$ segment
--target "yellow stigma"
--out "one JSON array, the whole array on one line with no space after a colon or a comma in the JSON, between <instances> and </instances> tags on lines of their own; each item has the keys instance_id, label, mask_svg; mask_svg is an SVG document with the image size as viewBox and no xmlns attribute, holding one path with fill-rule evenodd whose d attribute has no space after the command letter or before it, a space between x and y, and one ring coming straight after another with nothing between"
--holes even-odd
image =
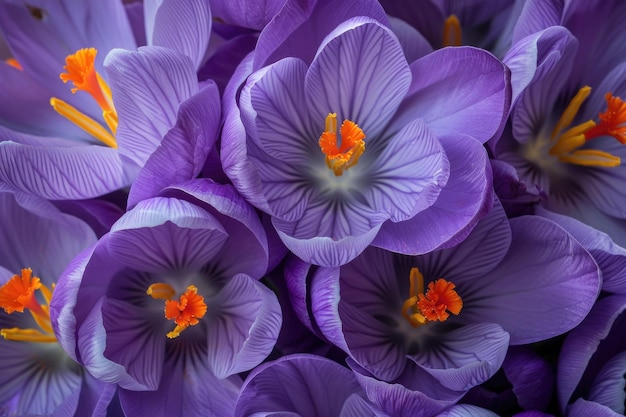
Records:
<instances>
[{"instance_id":1,"label":"yellow stigma","mask_svg":"<svg viewBox=\"0 0 626 417\"><path fill-rule=\"evenodd\" d=\"M410 271L409 281L410 281L409 297L404 303L402 309L402 316L414 327L418 327L429 321L446 321L449 317L450 313L458 315L463 307L463 303L461 298L455 290L455 284L441 278L429 283L427 291L424 294L424 280L423 276L417 267L413 267Z\"/></svg>"},{"instance_id":2,"label":"yellow stigma","mask_svg":"<svg viewBox=\"0 0 626 417\"><path fill-rule=\"evenodd\" d=\"M329 113L325 121L325 130L318 141L320 148L325 156L325 160L329 169L332 169L336 176L341 176L345 170L357 164L360 157L365 152L365 135L361 128L355 123L347 119L344 120L340 128L341 142L340 147L337 143L337 124L336 113Z\"/></svg>"},{"instance_id":3,"label":"yellow stigma","mask_svg":"<svg viewBox=\"0 0 626 417\"><path fill-rule=\"evenodd\" d=\"M197 325L202 317L206 314L207 306L202 295L197 294L197 287L192 285L188 286L185 292L181 294L178 300L172 300L176 292L169 284L163 283L156 283L149 286L146 293L155 299L161 299L165 300L164 314L166 319L174 321L176 327L165 335L169 338L177 338L183 330L190 326Z\"/></svg>"},{"instance_id":4,"label":"yellow stigma","mask_svg":"<svg viewBox=\"0 0 626 417\"><path fill-rule=\"evenodd\" d=\"M457 16L453 14L448 17L444 22L443 37L443 47L454 46L462 46L462 35L461 26Z\"/></svg>"},{"instance_id":5,"label":"yellow stigma","mask_svg":"<svg viewBox=\"0 0 626 417\"><path fill-rule=\"evenodd\" d=\"M23 268L20 275L15 275L0 288L0 306L8 314L12 314L16 312L23 313L26 308L28 310L39 328L37 329L22 329L18 328L0 329L0 335L7 340L29 342L57 342L50 320L49 313L49 304L52 297L52 291L41 283L40 278L32 276L32 270L29 268ZM41 293L44 300L44 304L39 304L35 294L38 289Z\"/></svg>"},{"instance_id":6,"label":"yellow stigma","mask_svg":"<svg viewBox=\"0 0 626 417\"><path fill-rule=\"evenodd\" d=\"M64 84L71 80L73 86L72 93L83 91L91 95L102 110L103 118L108 126L108 130L99 123L64 101L54 97L50 99L51 106L61 115L69 120L94 137L111 147L117 148L115 137L118 121L117 114L114 107L110 88L101 76L95 69L95 58L98 51L94 48L83 48L66 58L65 72L59 75Z\"/></svg>"},{"instance_id":7,"label":"yellow stigma","mask_svg":"<svg viewBox=\"0 0 626 417\"><path fill-rule=\"evenodd\" d=\"M607 106L606 112L599 114L599 123L589 120L572 127L569 127L577 114L581 106L590 94L592 90L588 85L580 89L568 105L552 131L550 145L549 154L555 157L561 162L584 166L605 167L615 167L621 164L620 158L607 152L594 149L578 149L590 140L602 136L612 136L622 144L626 143L626 104L618 97L614 97L610 92L605 95Z\"/></svg>"}]
</instances>

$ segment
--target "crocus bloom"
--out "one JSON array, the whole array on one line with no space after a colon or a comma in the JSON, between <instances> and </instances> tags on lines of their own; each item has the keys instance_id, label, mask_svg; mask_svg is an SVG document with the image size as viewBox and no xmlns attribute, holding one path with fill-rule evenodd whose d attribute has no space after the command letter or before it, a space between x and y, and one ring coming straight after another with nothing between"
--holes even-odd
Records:
<instances>
[{"instance_id":1,"label":"crocus bloom","mask_svg":"<svg viewBox=\"0 0 626 417\"><path fill-rule=\"evenodd\" d=\"M141 201L115 223L111 230L90 250L77 257L61 278L57 290L64 296L51 305L61 343L98 379L118 384L121 388L119 395L122 407L128 416L168 416L181 414L187 416L227 416L232 414L241 383L238 373L251 369L263 360L272 350L280 329L281 313L275 294L258 281L266 271L268 263L267 242L264 231L255 212L230 186L214 184L204 179L166 190L171 196L159 196Z\"/></svg>"},{"instance_id":2,"label":"crocus bloom","mask_svg":"<svg viewBox=\"0 0 626 417\"><path fill-rule=\"evenodd\" d=\"M77 363L67 355L55 337L49 313L50 299L57 296L54 285L63 270L73 257L96 240L95 234L85 223L74 217L62 213L48 202L32 196L18 195L2 190L0 194L0 232L3 236L0 246L0 409L3 415L75 416L104 416L106 407L115 392L115 386L96 381Z\"/></svg>"},{"instance_id":3,"label":"crocus bloom","mask_svg":"<svg viewBox=\"0 0 626 417\"><path fill-rule=\"evenodd\" d=\"M222 137L222 159L225 171L240 192L257 207L271 216L273 225L286 246L299 257L317 265L341 265L352 259L370 244L407 253L420 253L460 241L488 209L491 202L491 178L482 144L500 129L508 102L507 74L501 63L486 52L471 48L453 48L435 52L409 65L394 34L376 19L355 16L332 29L320 43L317 52L305 51L298 56L288 56L248 74L262 59L259 54L275 48L274 56L285 49L266 39L263 34L276 30L276 23L268 25L259 38L258 53L243 63L224 96L239 105L225 104L226 124ZM245 81L239 100L235 100L235 90ZM332 15L332 8L325 7L325 14Z\"/></svg>"},{"instance_id":4,"label":"crocus bloom","mask_svg":"<svg viewBox=\"0 0 626 417\"><path fill-rule=\"evenodd\" d=\"M323 357L307 354L292 354L262 365L254 369L246 379L237 402L235 416L242 417L253 415L297 415L303 417L334 416L340 417L357 416L386 416L369 403L363 390L354 375L349 369Z\"/></svg>"},{"instance_id":5,"label":"crocus bloom","mask_svg":"<svg viewBox=\"0 0 626 417\"><path fill-rule=\"evenodd\" d=\"M626 90L622 81L626 72L626 64L622 62L625 51L621 38L613 30L620 25L626 13L624 2L575 2L539 1L529 0L515 28L512 47L504 62L536 62L537 70L525 73L533 75L523 83L512 109L510 123L500 139L493 147L495 158L504 160L516 168L521 180L530 187L536 187L548 197L541 204L550 210L574 217L609 234L619 244L625 244L626 211L621 188L626 171L622 159L626 154L624 130L626 119ZM610 30L599 32L592 29L595 20ZM534 48L524 48L522 44L534 44ZM513 70L513 87L517 86Z\"/></svg>"},{"instance_id":6,"label":"crocus bloom","mask_svg":"<svg viewBox=\"0 0 626 417\"><path fill-rule=\"evenodd\" d=\"M509 344L518 345L546 339L565 332L578 324L590 310L599 291L600 275L595 262L576 240L555 223L537 216L524 216L508 221L498 203L464 241L456 247L415 257L398 254L371 247L352 262L339 268L318 268L312 278L310 294L311 308L315 321L328 340L340 347L362 368L377 379L393 382L403 379L432 392L433 385L415 376L426 373L439 382L446 399L449 390L464 392L490 378L501 366ZM381 390L375 403L379 404L385 397ZM287 279L300 279L304 277L294 274Z\"/></svg>"},{"instance_id":7,"label":"crocus bloom","mask_svg":"<svg viewBox=\"0 0 626 417\"><path fill-rule=\"evenodd\" d=\"M20 68L0 64L3 80L0 110L0 180L13 188L51 199L81 199L99 196L129 185L142 165L122 150L134 145L133 140L117 127L126 112L114 103L114 92L103 66L104 58L113 47L132 51L137 47L121 1L106 2L90 1L77 8L73 1L56 0L39 6L4 2L0 4L0 27ZM169 0L162 2L146 2L144 11L146 32L148 43L176 51L190 59L193 73L204 62L210 27L210 13L206 2ZM148 139L144 152L152 151L163 137L151 138L154 130L142 132ZM171 113L163 122L177 119L177 107L169 108L170 100L161 104ZM75 31L75 21L90 22L82 31ZM39 177L45 171L45 180Z\"/></svg>"}]
</instances>

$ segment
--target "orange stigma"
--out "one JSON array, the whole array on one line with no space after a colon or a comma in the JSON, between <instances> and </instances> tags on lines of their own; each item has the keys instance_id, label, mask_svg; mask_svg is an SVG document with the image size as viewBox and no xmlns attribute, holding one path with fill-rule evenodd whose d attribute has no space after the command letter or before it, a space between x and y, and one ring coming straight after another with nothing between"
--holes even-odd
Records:
<instances>
[{"instance_id":1,"label":"orange stigma","mask_svg":"<svg viewBox=\"0 0 626 417\"><path fill-rule=\"evenodd\" d=\"M8 340L18 341L41 342L56 342L49 315L49 303L52 296L52 291L40 282L40 278L32 276L32 270L29 268L23 268L20 275L15 275L0 288L0 306L8 314L12 314L15 312L23 313L26 308L28 310L39 327L39 329L25 329L13 328L0 330L0 335ZM44 298L45 304L40 305L36 297L36 293L37 289L41 292Z\"/></svg>"},{"instance_id":2,"label":"orange stigma","mask_svg":"<svg viewBox=\"0 0 626 417\"><path fill-rule=\"evenodd\" d=\"M443 47L454 46L462 46L462 35L461 26L458 17L452 13L444 22L443 37Z\"/></svg>"},{"instance_id":3,"label":"orange stigma","mask_svg":"<svg viewBox=\"0 0 626 417\"><path fill-rule=\"evenodd\" d=\"M337 124L336 113L329 113L325 122L325 130L321 135L318 143L322 151L326 157L325 160L329 169L332 169L336 176L341 176L345 170L357 164L360 157L365 150L365 135L361 128L355 123L347 119L344 120L340 128L341 144L337 144Z\"/></svg>"},{"instance_id":4,"label":"orange stigma","mask_svg":"<svg viewBox=\"0 0 626 417\"><path fill-rule=\"evenodd\" d=\"M166 319L173 320L176 325L176 327L165 335L169 338L177 338L183 330L190 326L197 325L202 317L206 314L207 306L202 295L197 294L197 287L192 285L188 286L185 292L179 297L178 301L170 299L175 295L175 291L169 284L161 283L157 283L151 285L146 292L155 299L165 299L164 315Z\"/></svg>"},{"instance_id":5,"label":"orange stigma","mask_svg":"<svg viewBox=\"0 0 626 417\"><path fill-rule=\"evenodd\" d=\"M410 284L409 297L404 303L402 309L402 314L409 323L414 327L418 327L429 321L444 321L448 319L451 313L455 315L459 314L463 306L462 299L454 289L456 285L442 278L428 284L428 289L424 295L424 281L423 276L417 267L412 267L410 273Z\"/></svg>"},{"instance_id":6,"label":"orange stigma","mask_svg":"<svg viewBox=\"0 0 626 417\"><path fill-rule=\"evenodd\" d=\"M620 158L607 152L594 149L577 149L592 139L602 136L612 136L622 144L626 144L626 104L618 97L614 97L610 92L605 95L607 103L607 111L599 114L599 123L589 120L572 127L569 127L583 103L592 91L588 85L580 89L570 102L557 123L551 135L551 146L549 150L549 154L556 157L562 162L585 166L608 167L615 167L621 164Z\"/></svg>"},{"instance_id":7,"label":"orange stigma","mask_svg":"<svg viewBox=\"0 0 626 417\"><path fill-rule=\"evenodd\" d=\"M108 126L108 130L99 123L66 102L55 97L50 99L51 106L60 114L84 130L110 147L116 148L115 135L118 123L117 113L114 107L110 88L106 82L95 69L95 58L98 51L94 48L84 48L66 57L66 64L63 68L66 72L59 74L64 83L71 81L73 85L72 92L83 91L91 95L102 110L103 119Z\"/></svg>"},{"instance_id":8,"label":"orange stigma","mask_svg":"<svg viewBox=\"0 0 626 417\"><path fill-rule=\"evenodd\" d=\"M9 58L5 60L5 63L19 70L23 70L23 68L19 62L14 58Z\"/></svg>"}]
</instances>

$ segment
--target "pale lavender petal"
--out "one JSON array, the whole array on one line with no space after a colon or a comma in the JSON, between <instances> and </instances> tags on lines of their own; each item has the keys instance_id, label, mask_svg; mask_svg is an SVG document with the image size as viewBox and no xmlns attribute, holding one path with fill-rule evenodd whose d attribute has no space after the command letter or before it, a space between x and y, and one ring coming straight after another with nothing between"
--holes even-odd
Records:
<instances>
[{"instance_id":1,"label":"pale lavender petal","mask_svg":"<svg viewBox=\"0 0 626 417\"><path fill-rule=\"evenodd\" d=\"M135 270L157 272L176 270L197 270L203 266L217 254L227 237L227 233L219 221L210 214L197 206L186 201L172 198L155 197L155 198L139 202L136 207L120 218L112 227L108 243L108 249L116 260Z\"/></svg>"},{"instance_id":2,"label":"pale lavender petal","mask_svg":"<svg viewBox=\"0 0 626 417\"><path fill-rule=\"evenodd\" d=\"M413 80L409 91L392 122L393 126L402 126L415 118L422 118L428 127L438 136L453 136L460 132L473 137L483 144L502 130L509 109L511 94L509 83L510 74L503 64L492 55L483 50L471 47L442 48L412 63L411 68Z\"/></svg>"},{"instance_id":3,"label":"pale lavender petal","mask_svg":"<svg viewBox=\"0 0 626 417\"><path fill-rule=\"evenodd\" d=\"M8 184L15 189L38 195L47 199L59 200L68 199L81 199L97 197L111 192L128 185L130 181L117 150L102 146L46 147L24 145L12 142L0 142L0 180Z\"/></svg>"},{"instance_id":4,"label":"pale lavender petal","mask_svg":"<svg viewBox=\"0 0 626 417\"><path fill-rule=\"evenodd\" d=\"M160 47L142 47L135 51L116 49L108 54L105 63L119 120L116 137L120 153L134 161L137 165L142 166L161 141L166 132L175 125L179 105L198 91L198 84L193 65L190 58L171 50Z\"/></svg>"},{"instance_id":5,"label":"pale lavender petal","mask_svg":"<svg viewBox=\"0 0 626 417\"><path fill-rule=\"evenodd\" d=\"M481 323L468 325L440 334L433 335L424 351L409 356L417 365L436 378L447 388L457 391L465 391L486 381L494 375L504 360L509 344L509 334L498 325L489 323Z\"/></svg>"},{"instance_id":6,"label":"pale lavender petal","mask_svg":"<svg viewBox=\"0 0 626 417\"><path fill-rule=\"evenodd\" d=\"M371 0L350 0L339 2L328 0L317 0L303 4L293 1L287 1L275 18L271 20L263 30L260 35L255 54L254 63L255 70L288 56L296 57L302 59L307 63L311 62L318 47L324 38L341 23L355 16L366 16L387 25L387 16L378 2Z\"/></svg>"},{"instance_id":7,"label":"pale lavender petal","mask_svg":"<svg viewBox=\"0 0 626 417\"><path fill-rule=\"evenodd\" d=\"M307 73L305 84L307 103L310 103L313 121L319 120L320 127L327 114L336 113L339 121L346 119L352 120L360 126L371 141L379 140L381 134L408 90L411 79L411 72L398 40L392 32L373 19L361 18L353 18L341 24L328 35L321 45Z\"/></svg>"},{"instance_id":8,"label":"pale lavender petal","mask_svg":"<svg viewBox=\"0 0 626 417\"><path fill-rule=\"evenodd\" d=\"M233 276L216 297L209 301L210 306L207 316L204 320L208 322L208 366L212 373L218 377L222 378L252 369L266 358L272 350L276 342L282 321L281 309L275 294L262 284L246 275L240 274Z\"/></svg>"},{"instance_id":9,"label":"pale lavender petal","mask_svg":"<svg viewBox=\"0 0 626 417\"><path fill-rule=\"evenodd\" d=\"M489 410L472 405L464 404L459 404L453 406L449 409L437 415L436 417L497 417L499 415Z\"/></svg>"},{"instance_id":10,"label":"pale lavender petal","mask_svg":"<svg viewBox=\"0 0 626 417\"><path fill-rule=\"evenodd\" d=\"M212 82L180 105L175 126L166 133L161 143L150 156L130 189L128 200L128 208L132 208L138 201L155 196L160 190L170 185L196 178L202 169L209 153L215 144L220 123L221 110L219 92L216 85Z\"/></svg>"},{"instance_id":11,"label":"pale lavender petal","mask_svg":"<svg viewBox=\"0 0 626 417\"><path fill-rule=\"evenodd\" d=\"M601 285L599 269L587 251L570 235L555 223L537 216L525 216L511 220L512 242L507 256L489 275L499 279L485 279L463 282L463 286L459 285L459 292L464 291L464 310L459 319L465 322L488 322L500 324L511 336L511 344L523 344L546 339L568 331L580 323L594 304Z\"/></svg>"},{"instance_id":12,"label":"pale lavender petal","mask_svg":"<svg viewBox=\"0 0 626 417\"><path fill-rule=\"evenodd\" d=\"M482 145L472 138L461 135L440 138L450 165L450 176L434 204L405 221L395 223L386 221L373 244L386 249L407 254L420 254L429 252L437 248L452 246L461 242L470 232L476 224L489 210L492 204L492 177L487 155Z\"/></svg>"},{"instance_id":13,"label":"pale lavender petal","mask_svg":"<svg viewBox=\"0 0 626 417\"><path fill-rule=\"evenodd\" d=\"M149 45L160 46L171 49L187 56L193 61L196 70L201 66L205 59L211 33L212 16L208 1L198 0L194 1L184 0L149 0L144 2L144 11L147 41Z\"/></svg>"}]
</instances>

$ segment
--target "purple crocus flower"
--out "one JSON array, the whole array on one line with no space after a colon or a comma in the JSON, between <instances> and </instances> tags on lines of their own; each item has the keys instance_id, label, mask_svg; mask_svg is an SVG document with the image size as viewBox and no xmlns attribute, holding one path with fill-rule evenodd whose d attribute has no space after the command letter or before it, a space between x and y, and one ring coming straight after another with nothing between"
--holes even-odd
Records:
<instances>
[{"instance_id":1,"label":"purple crocus flower","mask_svg":"<svg viewBox=\"0 0 626 417\"><path fill-rule=\"evenodd\" d=\"M292 354L262 365L254 369L247 378L242 388L235 411L235 417L242 417L254 415L272 416L295 415L303 417L332 416L344 417L353 416L387 416L370 404L352 371L324 357L308 354Z\"/></svg>"},{"instance_id":2,"label":"purple crocus flower","mask_svg":"<svg viewBox=\"0 0 626 417\"><path fill-rule=\"evenodd\" d=\"M626 15L626 4L618 1L600 2L569 2L528 0L513 32L512 46L504 60L512 69L514 100L509 124L502 136L492 147L496 159L504 160L515 167L521 180L529 187L535 187L548 198L541 204L550 210L576 218L609 234L619 244L624 245L626 221L625 202L620 188L626 171L622 159L626 154L624 130L626 119L626 105L620 97L626 98L626 91L623 80L626 73L625 46L617 30ZM602 22L603 31L593 30L595 21ZM526 70L527 63L537 64L534 70Z\"/></svg>"},{"instance_id":3,"label":"purple crocus flower","mask_svg":"<svg viewBox=\"0 0 626 417\"><path fill-rule=\"evenodd\" d=\"M286 246L300 258L317 265L336 266L350 261L371 244L403 253L421 253L461 241L491 205L491 175L482 144L499 131L508 105L507 72L499 61L484 51L472 48L453 48L437 51L409 64L395 35L375 17L353 17L328 30L312 49L293 49L293 42L310 35L293 28L293 22L283 22L285 32L292 34L291 44L286 45L269 36L278 32L280 19L278 15L261 33L255 54L243 62L225 93L225 126L222 136L222 160L225 172L245 198L272 218L272 223ZM334 8L321 1L315 22L327 15L334 21ZM242 83L241 95L236 99L236 92ZM287 13L289 2L280 13Z\"/></svg>"},{"instance_id":4,"label":"purple crocus flower","mask_svg":"<svg viewBox=\"0 0 626 417\"><path fill-rule=\"evenodd\" d=\"M591 308L599 291L601 280L597 265L587 251L570 235L554 222L535 216L523 216L508 221L500 204L496 206L476 227L464 242L455 247L419 256L407 256L371 247L350 263L339 268L318 268L312 276L310 287L310 308L316 324L327 339L344 350L370 377L387 382L409 381L414 390L426 392L433 398L449 399L452 392L462 393L490 378L501 366L509 344L516 345L539 341L564 333L580 323ZM391 390L380 389L372 400L379 405L393 395ZM295 271L286 278L303 281L306 276ZM435 383L422 376L427 374Z\"/></svg>"},{"instance_id":5,"label":"purple crocus flower","mask_svg":"<svg viewBox=\"0 0 626 417\"><path fill-rule=\"evenodd\" d=\"M62 276L57 291L63 295L51 305L61 343L95 378L120 385L120 403L128 416L232 416L242 379L237 375L254 367L270 353L280 330L281 312L276 296L258 280L266 273L268 262L267 242L264 230L255 212L230 186L215 184L207 180L197 180L165 191L163 195L141 201L118 220L107 234L90 250L77 257Z\"/></svg>"},{"instance_id":6,"label":"purple crocus flower","mask_svg":"<svg viewBox=\"0 0 626 417\"><path fill-rule=\"evenodd\" d=\"M103 62L108 52L114 48L134 50L136 45L122 2L89 1L77 5L72 1L57 0L49 2L0 2L0 27L20 70L5 64L0 65L3 82L0 94L0 180L13 188L50 199L82 199L96 197L130 185L140 168L134 154L129 156L123 149L137 144L127 137L122 128L118 135L118 123L125 124L126 111L116 107L108 82L112 81L104 69ZM203 63L210 31L210 12L205 1L189 1L167 0L162 2L146 2L144 6L146 37L149 44L176 51L191 60L192 73ZM162 122L176 120L177 108L168 108L172 101L165 101L162 108L173 113ZM162 137L146 141L145 152L152 150ZM77 31L75 22L91 22ZM142 133L149 138L153 129ZM128 83L140 78L137 73ZM63 83L71 81L73 88ZM40 177L45 171L45 181Z\"/></svg>"},{"instance_id":7,"label":"purple crocus flower","mask_svg":"<svg viewBox=\"0 0 626 417\"><path fill-rule=\"evenodd\" d=\"M72 216L62 213L47 201L31 196L16 194L2 190L0 194L0 230L3 237L0 243L0 411L1 415L40 416L104 416L107 405L115 393L115 386L97 381L69 356L65 352L55 337L49 314L49 304L58 294L54 288L55 282L71 259L82 250L96 241L95 233L83 222Z\"/></svg>"}]
</instances>

